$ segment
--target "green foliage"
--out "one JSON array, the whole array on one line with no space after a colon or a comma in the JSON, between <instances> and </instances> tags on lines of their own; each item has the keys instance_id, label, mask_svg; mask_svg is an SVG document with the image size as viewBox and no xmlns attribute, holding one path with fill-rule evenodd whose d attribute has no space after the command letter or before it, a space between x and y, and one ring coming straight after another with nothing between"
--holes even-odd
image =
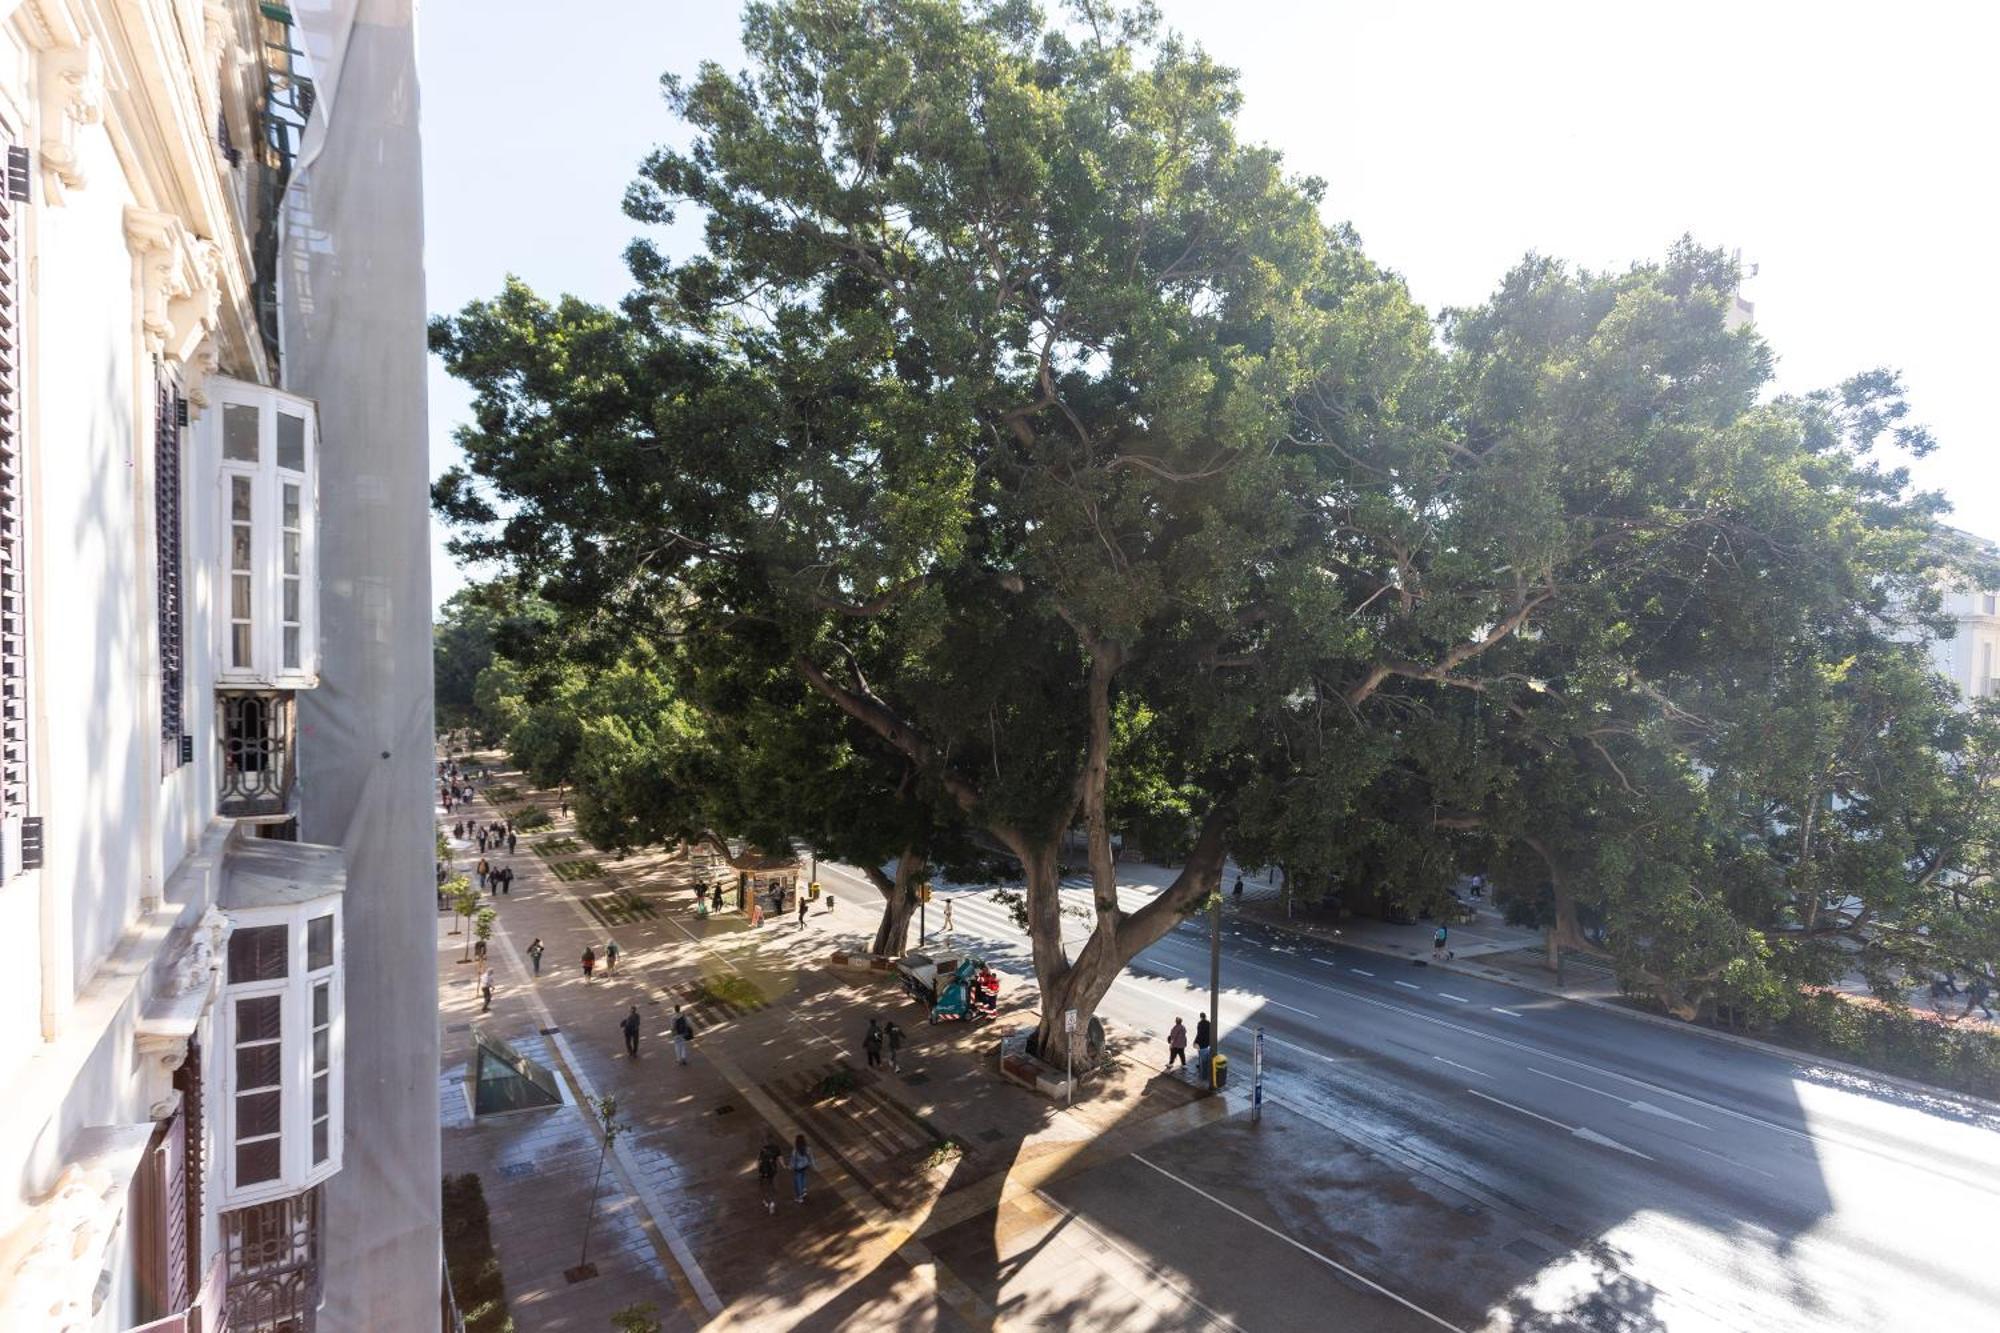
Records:
<instances>
[{"instance_id":1,"label":"green foliage","mask_svg":"<svg viewBox=\"0 0 2000 1333\"><path fill-rule=\"evenodd\" d=\"M703 977L695 985L698 997L704 1001L727 1005L746 1010L760 1008L765 1002L762 992L748 978L738 974L717 974Z\"/></svg>"},{"instance_id":2,"label":"green foliage","mask_svg":"<svg viewBox=\"0 0 2000 1333\"><path fill-rule=\"evenodd\" d=\"M475 913L473 919L473 930L476 940L483 944L490 940L497 917L497 911L490 907L480 907Z\"/></svg>"},{"instance_id":3,"label":"green foliage","mask_svg":"<svg viewBox=\"0 0 2000 1333\"><path fill-rule=\"evenodd\" d=\"M654 1302L641 1301L614 1312L611 1316L611 1324L616 1333L662 1333L663 1325L657 1317L658 1307Z\"/></svg>"},{"instance_id":4,"label":"green foliage","mask_svg":"<svg viewBox=\"0 0 2000 1333\"><path fill-rule=\"evenodd\" d=\"M551 862L549 867L558 879L567 882L601 877L603 873L602 868L595 859L585 859Z\"/></svg>"},{"instance_id":5,"label":"green foliage","mask_svg":"<svg viewBox=\"0 0 2000 1333\"><path fill-rule=\"evenodd\" d=\"M970 1149L962 1142L953 1138L945 1138L935 1142L918 1164L918 1172L926 1172L951 1165L969 1153Z\"/></svg>"},{"instance_id":6,"label":"green foliage","mask_svg":"<svg viewBox=\"0 0 2000 1333\"><path fill-rule=\"evenodd\" d=\"M1950 718L1900 642L1938 629L1936 499L1911 492L1896 459L1929 449L1890 374L1799 397L1770 397L1772 354L1754 329L1729 323L1737 274L1726 256L1683 240L1658 261L1597 274L1531 255L1482 304L1430 319L1270 150L1238 140L1236 78L1136 6L1050 23L1028 6L940 2L873 7L781 0L746 12L742 76L711 65L667 87L688 146L655 151L625 201L642 224L700 211L705 248L676 262L643 239L628 252L637 289L618 310L540 298L518 281L432 326L432 348L474 389L476 414L433 498L460 555L499 563L555 620L539 654L497 657L477 683L536 782L576 781L579 830L599 847L626 848L715 828L774 845L798 836L872 866L908 848L944 866L996 842L1018 861L1045 1016L1096 1002L1120 965L1206 896L1223 855L1284 865L1299 889L1367 907L1436 905L1463 868L1490 867L1509 911L1613 956L1627 985L1681 1014L1725 1003L1769 1015L1848 953L1883 978L1942 951L1993 957L1993 787L1967 777L1994 747ZM1073 821L1187 859L1189 872L1145 910L1107 913L1080 951L1064 949L1054 850ZM1868 916L1841 924L1852 879Z\"/></svg>"},{"instance_id":7,"label":"green foliage","mask_svg":"<svg viewBox=\"0 0 2000 1333\"><path fill-rule=\"evenodd\" d=\"M852 1069L842 1066L823 1076L811 1089L811 1098L815 1101L827 1100L852 1092L857 1085L857 1075Z\"/></svg>"},{"instance_id":8,"label":"green foliage","mask_svg":"<svg viewBox=\"0 0 2000 1333\"><path fill-rule=\"evenodd\" d=\"M549 827L553 822L552 817L544 810L538 807L524 805L513 809L507 816L510 827L518 833L532 832L538 829Z\"/></svg>"},{"instance_id":9,"label":"green foliage","mask_svg":"<svg viewBox=\"0 0 2000 1333\"><path fill-rule=\"evenodd\" d=\"M496 804L511 802L517 799L520 793L513 785L504 783L490 785L484 789L482 794L490 801Z\"/></svg>"},{"instance_id":10,"label":"green foliage","mask_svg":"<svg viewBox=\"0 0 2000 1333\"><path fill-rule=\"evenodd\" d=\"M571 855L581 850L582 844L575 839L567 836L541 839L532 845L532 850L546 861Z\"/></svg>"},{"instance_id":11,"label":"green foliage","mask_svg":"<svg viewBox=\"0 0 2000 1333\"><path fill-rule=\"evenodd\" d=\"M1782 1020L1770 1028L1770 1035L1800 1049L1986 1098L2000 1097L2000 1036L1968 1026L1956 1026L1887 1006L1856 1003L1826 992L1801 996Z\"/></svg>"},{"instance_id":12,"label":"green foliage","mask_svg":"<svg viewBox=\"0 0 2000 1333\"><path fill-rule=\"evenodd\" d=\"M479 1175L472 1173L442 1177L442 1234L446 1268L451 1286L468 1333L511 1333L515 1326L508 1308L503 1277L491 1235L489 1214Z\"/></svg>"}]
</instances>

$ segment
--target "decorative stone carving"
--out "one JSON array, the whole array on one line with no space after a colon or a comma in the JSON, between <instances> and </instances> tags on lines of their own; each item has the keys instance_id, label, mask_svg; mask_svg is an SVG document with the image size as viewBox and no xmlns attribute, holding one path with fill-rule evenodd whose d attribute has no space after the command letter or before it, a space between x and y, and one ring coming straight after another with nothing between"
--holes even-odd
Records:
<instances>
[{"instance_id":1,"label":"decorative stone carving","mask_svg":"<svg viewBox=\"0 0 2000 1333\"><path fill-rule=\"evenodd\" d=\"M12 1271L0 1271L0 1328L34 1330L38 1333L84 1333L102 1327L111 1268L117 1260L111 1252L123 1216L127 1193L155 1127L149 1123L88 1128L77 1135L73 1157L47 1192L32 1202L28 1215L4 1240Z\"/></svg>"},{"instance_id":2,"label":"decorative stone carving","mask_svg":"<svg viewBox=\"0 0 2000 1333\"><path fill-rule=\"evenodd\" d=\"M40 93L41 159L46 203L62 205L69 190L83 189L86 181L77 147L78 130L102 121L104 88L102 64L95 41L86 35L71 43L54 44L39 52L37 75Z\"/></svg>"},{"instance_id":3,"label":"decorative stone carving","mask_svg":"<svg viewBox=\"0 0 2000 1333\"><path fill-rule=\"evenodd\" d=\"M213 241L192 235L176 216L127 206L124 216L125 233L139 270L143 329L149 353L185 364L219 324L221 251Z\"/></svg>"}]
</instances>

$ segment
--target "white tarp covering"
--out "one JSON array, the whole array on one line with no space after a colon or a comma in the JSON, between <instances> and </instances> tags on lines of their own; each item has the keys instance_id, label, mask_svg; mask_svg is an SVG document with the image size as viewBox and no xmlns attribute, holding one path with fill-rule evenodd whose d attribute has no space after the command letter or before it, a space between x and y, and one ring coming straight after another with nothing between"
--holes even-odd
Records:
<instances>
[{"instance_id":1,"label":"white tarp covering","mask_svg":"<svg viewBox=\"0 0 2000 1333\"><path fill-rule=\"evenodd\" d=\"M344 1167L326 1186L323 1331L434 1329L439 1305L438 1037L434 945L431 676L425 318L419 112L413 0L292 0L319 94L286 203L281 305L284 387L317 399L320 415L321 685L304 694L299 716L304 840L343 846L349 867L345 922L347 1055Z\"/></svg>"}]
</instances>

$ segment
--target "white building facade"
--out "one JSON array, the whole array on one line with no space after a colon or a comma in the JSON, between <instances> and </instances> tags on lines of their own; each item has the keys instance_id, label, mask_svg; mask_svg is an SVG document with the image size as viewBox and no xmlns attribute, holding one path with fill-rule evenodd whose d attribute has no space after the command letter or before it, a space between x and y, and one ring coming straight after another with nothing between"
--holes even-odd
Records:
<instances>
[{"instance_id":1,"label":"white building facade","mask_svg":"<svg viewBox=\"0 0 2000 1333\"><path fill-rule=\"evenodd\" d=\"M2000 698L2000 587L1954 587L1943 591L1943 609L1958 622L1954 638L1933 640L1929 646L1936 669L1953 682L1967 699ZM1966 532L1952 530L1953 540L1989 563L2000 563L2000 545Z\"/></svg>"},{"instance_id":2,"label":"white building facade","mask_svg":"<svg viewBox=\"0 0 2000 1333\"><path fill-rule=\"evenodd\" d=\"M7 156L0 214L0 939L9 946L0 984L0 1329L301 1332L320 1327L330 1285L369 1278L328 1268L328 1199L347 1163L348 1071L362 1027L349 1021L349 811L316 805L309 772L342 754L314 756L300 708L325 685L321 587L357 572L325 567L320 517L351 483L322 462L320 401L285 389L287 194L318 94L290 4L237 0L0 0L0 140Z\"/></svg>"}]
</instances>

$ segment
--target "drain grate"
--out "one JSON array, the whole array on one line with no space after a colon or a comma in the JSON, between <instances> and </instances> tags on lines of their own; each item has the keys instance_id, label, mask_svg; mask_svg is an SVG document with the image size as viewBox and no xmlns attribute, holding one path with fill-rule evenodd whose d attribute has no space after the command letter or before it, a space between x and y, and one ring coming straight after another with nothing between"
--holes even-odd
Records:
<instances>
[{"instance_id":1,"label":"drain grate","mask_svg":"<svg viewBox=\"0 0 2000 1333\"><path fill-rule=\"evenodd\" d=\"M714 1114L719 1116L733 1113L737 1109L731 1104L722 1104L715 1109Z\"/></svg>"},{"instance_id":2,"label":"drain grate","mask_svg":"<svg viewBox=\"0 0 2000 1333\"><path fill-rule=\"evenodd\" d=\"M555 1035L560 1032L560 1027L543 1027L538 1030L540 1035L547 1036Z\"/></svg>"}]
</instances>

